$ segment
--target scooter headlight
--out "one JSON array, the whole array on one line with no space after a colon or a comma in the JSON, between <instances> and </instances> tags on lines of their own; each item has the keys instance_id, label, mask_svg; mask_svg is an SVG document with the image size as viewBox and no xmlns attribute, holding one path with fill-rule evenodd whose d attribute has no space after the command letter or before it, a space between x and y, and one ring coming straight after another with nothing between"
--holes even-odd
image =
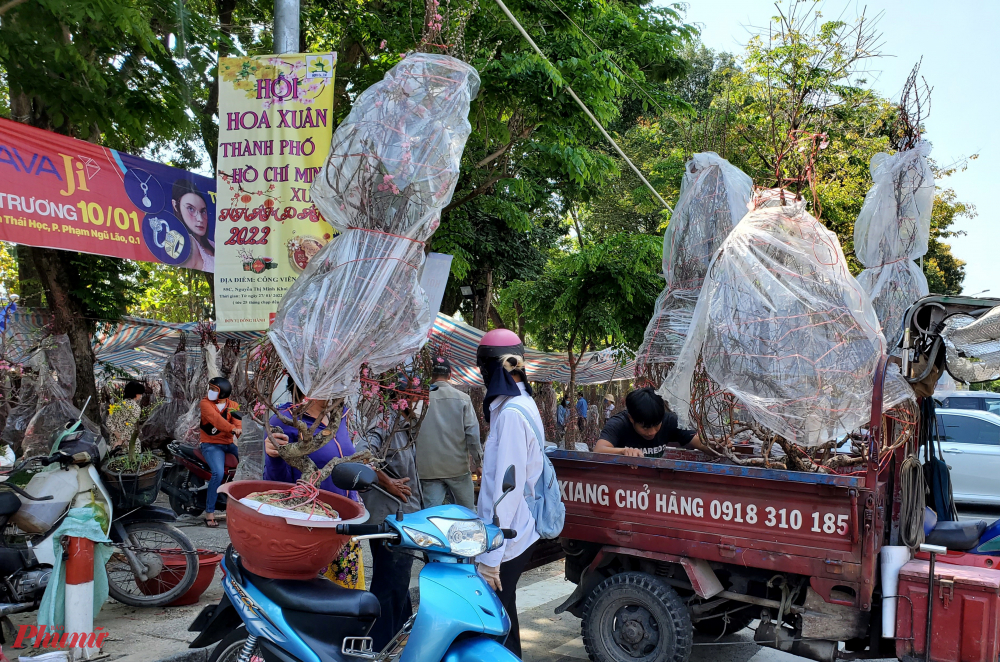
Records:
<instances>
[{"instance_id":1,"label":"scooter headlight","mask_svg":"<svg viewBox=\"0 0 1000 662\"><path fill-rule=\"evenodd\" d=\"M445 545L441 540L436 537L412 528L403 526L403 531L412 538L415 543L421 547L425 548L434 546L445 547Z\"/></svg>"},{"instance_id":2,"label":"scooter headlight","mask_svg":"<svg viewBox=\"0 0 1000 662\"><path fill-rule=\"evenodd\" d=\"M444 534L450 545L452 553L471 558L487 551L487 538L485 524L480 520L461 520L433 517L428 520Z\"/></svg>"}]
</instances>

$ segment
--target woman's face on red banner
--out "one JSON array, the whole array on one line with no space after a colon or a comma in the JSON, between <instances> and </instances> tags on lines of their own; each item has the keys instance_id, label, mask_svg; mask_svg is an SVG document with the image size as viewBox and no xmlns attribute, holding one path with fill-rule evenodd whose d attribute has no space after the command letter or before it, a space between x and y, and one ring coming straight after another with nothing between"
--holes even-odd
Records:
<instances>
[{"instance_id":1,"label":"woman's face on red banner","mask_svg":"<svg viewBox=\"0 0 1000 662\"><path fill-rule=\"evenodd\" d=\"M198 193L187 193L181 197L179 201L174 201L175 212L191 233L201 237L206 234L208 227L208 214L207 205L204 199Z\"/></svg>"}]
</instances>

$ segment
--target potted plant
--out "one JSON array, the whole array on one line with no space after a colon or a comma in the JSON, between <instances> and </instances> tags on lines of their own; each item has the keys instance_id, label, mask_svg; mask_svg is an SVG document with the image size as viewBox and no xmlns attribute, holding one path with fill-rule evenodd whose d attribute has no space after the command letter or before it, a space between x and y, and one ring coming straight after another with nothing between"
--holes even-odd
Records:
<instances>
[{"instance_id":1,"label":"potted plant","mask_svg":"<svg viewBox=\"0 0 1000 662\"><path fill-rule=\"evenodd\" d=\"M157 402L152 405L142 408L138 420L131 424L131 433L125 452L113 457L102 466L100 470L104 484L108 490L115 508L129 508L150 505L155 501L159 489L164 467L164 462L151 451L140 452L138 445L139 432L145 422L161 403Z\"/></svg>"}]
</instances>

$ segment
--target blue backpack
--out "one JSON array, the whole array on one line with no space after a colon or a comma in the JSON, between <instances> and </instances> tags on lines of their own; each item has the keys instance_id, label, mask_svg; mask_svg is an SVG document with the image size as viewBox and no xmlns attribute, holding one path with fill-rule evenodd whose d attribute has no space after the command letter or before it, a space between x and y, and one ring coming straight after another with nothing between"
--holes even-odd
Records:
<instances>
[{"instance_id":1,"label":"blue backpack","mask_svg":"<svg viewBox=\"0 0 1000 662\"><path fill-rule=\"evenodd\" d=\"M515 410L526 420L534 433L542 455L542 472L533 490L533 495L529 493L529 484L525 483L525 499L535 521L535 528L542 539L552 539L558 537L564 526L566 509L562 501L559 486L554 468L544 449L544 436L538 429L530 413L520 405L509 402L502 407L501 411L508 408Z\"/></svg>"}]
</instances>

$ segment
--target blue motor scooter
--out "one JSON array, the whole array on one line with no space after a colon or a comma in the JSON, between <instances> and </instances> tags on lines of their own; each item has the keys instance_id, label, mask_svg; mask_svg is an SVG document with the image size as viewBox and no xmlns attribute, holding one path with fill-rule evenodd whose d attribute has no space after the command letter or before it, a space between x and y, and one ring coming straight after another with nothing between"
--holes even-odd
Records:
<instances>
[{"instance_id":1,"label":"blue motor scooter","mask_svg":"<svg viewBox=\"0 0 1000 662\"><path fill-rule=\"evenodd\" d=\"M379 602L371 592L343 588L324 578L305 581L267 579L245 571L231 545L222 561L224 596L219 604L206 607L189 629L202 632L190 647L199 649L220 641L209 662L343 662L356 659L399 662L515 662L519 659L503 647L511 622L494 591L476 571L472 560L478 555L501 546L505 538L514 538L517 533L483 521L465 507L444 505L405 515L401 511L381 524L339 524L336 532L361 539L382 540L397 550L413 550L425 553L428 561L419 574L420 600L418 610L383 651L373 651L371 638L366 636L380 612ZM364 464L348 463L337 465L330 477L339 489L364 491L373 488L391 497L379 488L376 473ZM515 488L513 465L505 474L500 501Z\"/></svg>"}]
</instances>

